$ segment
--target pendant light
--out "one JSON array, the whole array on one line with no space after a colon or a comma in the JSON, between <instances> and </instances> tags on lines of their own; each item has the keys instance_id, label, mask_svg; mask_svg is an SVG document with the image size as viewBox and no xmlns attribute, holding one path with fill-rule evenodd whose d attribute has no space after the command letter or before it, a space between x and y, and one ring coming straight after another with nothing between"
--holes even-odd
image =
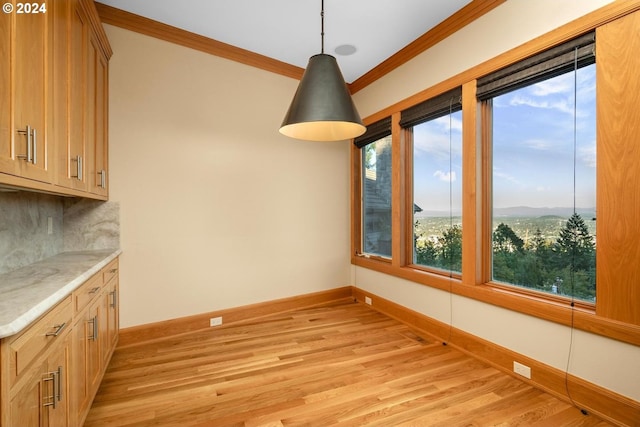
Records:
<instances>
[{"instance_id":1,"label":"pendant light","mask_svg":"<svg viewBox=\"0 0 640 427\"><path fill-rule=\"evenodd\" d=\"M324 0L321 1L321 53L311 57L279 131L286 136L298 139L316 141L334 141L350 139L362 135L366 130L354 104L335 57L324 53Z\"/></svg>"}]
</instances>

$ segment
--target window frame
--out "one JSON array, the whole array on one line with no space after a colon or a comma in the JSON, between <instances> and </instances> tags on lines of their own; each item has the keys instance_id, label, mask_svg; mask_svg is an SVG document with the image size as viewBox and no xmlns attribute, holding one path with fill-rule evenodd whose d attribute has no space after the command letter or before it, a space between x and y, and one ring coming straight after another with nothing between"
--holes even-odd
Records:
<instances>
[{"instance_id":1,"label":"window frame","mask_svg":"<svg viewBox=\"0 0 640 427\"><path fill-rule=\"evenodd\" d=\"M464 120L464 113L462 113L462 86L457 86L452 89L439 94L401 112L401 119L399 123L405 145L404 156L405 154L405 191L407 195L405 199L405 210L406 214L405 225L406 233L405 237L406 243L403 254L407 260L407 267L435 275L462 280L462 272L451 270L441 269L431 266L414 263L414 253L415 249L414 244L414 212L413 212L415 201L413 197L415 188L414 181L415 173L414 164L414 144L413 131L414 127L419 125L441 117L445 117L454 112L461 112ZM402 113L417 107L419 108L421 104L427 104L431 101L441 104L443 99L447 102L452 97L460 97L460 102L455 102L455 108L441 115L442 108L438 108L432 109L432 113L426 115L423 119L417 120L402 120ZM462 158L461 167L465 159ZM462 211L460 216L464 216Z\"/></svg>"},{"instance_id":2,"label":"window frame","mask_svg":"<svg viewBox=\"0 0 640 427\"><path fill-rule=\"evenodd\" d=\"M640 324L616 320L616 308L627 303L616 291L618 284L609 283L609 289L602 289L604 284L598 281L597 308L591 304L521 288L515 288L491 282L491 206L488 202L492 190L488 187L491 165L487 134L491 120L484 105L476 97L477 79L490 73L556 46L618 19L640 10L640 4L625 6L615 2L439 83L365 118L365 125L387 116L392 116L392 139L393 161L392 182L393 236L391 260L380 260L358 256L359 222L360 214L358 204L359 150L352 147L352 264L357 268L366 268L489 304L636 345L640 345ZM406 166L411 159L407 133L399 125L401 111L451 89L462 85L463 137L463 261L461 277L445 277L416 268L408 262L407 255L412 247L411 213L411 171ZM601 293L612 299L601 309ZM600 88L600 73L596 72L597 83ZM600 172L596 183L600 187Z\"/></svg>"},{"instance_id":3,"label":"window frame","mask_svg":"<svg viewBox=\"0 0 640 427\"><path fill-rule=\"evenodd\" d=\"M505 291L513 292L524 296L536 298L556 304L568 304L590 312L595 313L597 303L567 295L559 295L517 285L493 280L493 273L493 202L492 198L493 194L493 116L493 99L501 94L499 94L485 100L479 100L481 106L482 116L482 144L485 148L484 154L486 165L486 172L483 176L485 189L486 198L483 202L486 204L487 220L484 227L488 227L485 234L487 238L485 250L487 255L486 260L487 265L485 266L487 284L497 289ZM557 74L549 78L555 77L562 74ZM511 89L504 94L517 89ZM578 66L580 68L589 64ZM519 87L529 87L523 85Z\"/></svg>"}]
</instances>

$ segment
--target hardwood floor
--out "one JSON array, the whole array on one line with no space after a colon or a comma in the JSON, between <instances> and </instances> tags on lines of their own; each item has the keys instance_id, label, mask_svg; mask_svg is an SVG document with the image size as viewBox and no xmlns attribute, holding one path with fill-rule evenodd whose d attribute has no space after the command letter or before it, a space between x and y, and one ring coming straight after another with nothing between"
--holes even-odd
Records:
<instances>
[{"instance_id":1,"label":"hardwood floor","mask_svg":"<svg viewBox=\"0 0 640 427\"><path fill-rule=\"evenodd\" d=\"M266 317L255 322L220 327L154 342L117 349L84 426L287 426L291 425L330 426L378 425L383 426L610 426L594 415L583 415L577 408L426 336L421 336L407 326L358 303L345 302Z\"/></svg>"}]
</instances>

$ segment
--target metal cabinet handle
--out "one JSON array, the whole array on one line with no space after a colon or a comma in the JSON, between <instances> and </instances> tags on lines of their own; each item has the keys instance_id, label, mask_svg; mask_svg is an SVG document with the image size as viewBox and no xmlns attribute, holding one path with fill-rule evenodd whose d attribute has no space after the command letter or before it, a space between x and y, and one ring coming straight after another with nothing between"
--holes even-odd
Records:
<instances>
[{"instance_id":1,"label":"metal cabinet handle","mask_svg":"<svg viewBox=\"0 0 640 427\"><path fill-rule=\"evenodd\" d=\"M99 186L104 189L105 187L106 189L106 170L102 170L97 173L100 175L100 182Z\"/></svg>"},{"instance_id":2,"label":"metal cabinet handle","mask_svg":"<svg viewBox=\"0 0 640 427\"><path fill-rule=\"evenodd\" d=\"M117 294L116 290L113 290L110 294L112 297L112 301L110 305L110 307L111 307L115 308L117 305Z\"/></svg>"},{"instance_id":3,"label":"metal cabinet handle","mask_svg":"<svg viewBox=\"0 0 640 427\"><path fill-rule=\"evenodd\" d=\"M50 336L57 337L62 331L65 327L66 326L66 322L65 322L61 324L54 325L55 331L46 333L45 336Z\"/></svg>"},{"instance_id":4,"label":"metal cabinet handle","mask_svg":"<svg viewBox=\"0 0 640 427\"><path fill-rule=\"evenodd\" d=\"M92 335L87 338L89 340L93 341L97 341L98 337L98 320L97 316L94 316L93 318L88 321L88 322L92 324Z\"/></svg>"},{"instance_id":5,"label":"metal cabinet handle","mask_svg":"<svg viewBox=\"0 0 640 427\"><path fill-rule=\"evenodd\" d=\"M26 135L27 139L27 151L26 155L17 155L17 158L23 159L28 162L32 162L32 143L31 139L32 135L32 130L30 126L31 125L27 125L26 130L18 130L17 132L22 135Z\"/></svg>"},{"instance_id":6,"label":"metal cabinet handle","mask_svg":"<svg viewBox=\"0 0 640 427\"><path fill-rule=\"evenodd\" d=\"M62 381L63 371L62 366L59 366L57 370L57 387L56 391L57 391L56 397L57 401L61 401L62 399Z\"/></svg>"},{"instance_id":7,"label":"metal cabinet handle","mask_svg":"<svg viewBox=\"0 0 640 427\"><path fill-rule=\"evenodd\" d=\"M82 156L79 155L75 158L70 160L77 162L76 163L76 175L71 176L78 179L78 180L82 180L83 178L83 160Z\"/></svg>"},{"instance_id":8,"label":"metal cabinet handle","mask_svg":"<svg viewBox=\"0 0 640 427\"><path fill-rule=\"evenodd\" d=\"M34 127L32 130L32 147L33 145L32 151L32 155L31 159L33 165L37 164L37 143L36 130Z\"/></svg>"},{"instance_id":9,"label":"metal cabinet handle","mask_svg":"<svg viewBox=\"0 0 640 427\"><path fill-rule=\"evenodd\" d=\"M99 285L98 287L95 287L88 291L90 292L87 293L92 294L93 294L99 291L100 289Z\"/></svg>"},{"instance_id":10,"label":"metal cabinet handle","mask_svg":"<svg viewBox=\"0 0 640 427\"><path fill-rule=\"evenodd\" d=\"M60 371L56 371L52 372L47 372L48 377L44 378L42 382L52 382L51 394L48 396L43 396L43 400L45 403L41 406L46 407L52 406L55 410L56 406L56 391L58 387L59 380L58 376Z\"/></svg>"}]
</instances>

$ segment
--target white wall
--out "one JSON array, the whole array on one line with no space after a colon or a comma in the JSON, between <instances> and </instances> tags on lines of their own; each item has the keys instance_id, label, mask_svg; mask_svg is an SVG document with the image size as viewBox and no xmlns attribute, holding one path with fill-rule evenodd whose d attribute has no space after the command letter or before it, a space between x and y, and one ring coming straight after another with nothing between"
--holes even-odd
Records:
<instances>
[{"instance_id":1,"label":"white wall","mask_svg":"<svg viewBox=\"0 0 640 427\"><path fill-rule=\"evenodd\" d=\"M348 142L326 143L299 142L280 135L278 130L298 81L114 27L105 25L114 53L110 65L110 199L121 204L121 327L127 327L349 285L349 177Z\"/></svg>"},{"instance_id":2,"label":"white wall","mask_svg":"<svg viewBox=\"0 0 640 427\"><path fill-rule=\"evenodd\" d=\"M640 348L582 331L571 332L571 328L459 296L451 297L449 293L355 266L352 272L352 281L360 288L446 323L452 322L455 327L564 371L569 359L569 344L573 342L568 372L640 402ZM383 78L356 94L354 98L363 116L372 114L523 43L606 4L609 0L535 0L510 0L494 10Z\"/></svg>"}]
</instances>

